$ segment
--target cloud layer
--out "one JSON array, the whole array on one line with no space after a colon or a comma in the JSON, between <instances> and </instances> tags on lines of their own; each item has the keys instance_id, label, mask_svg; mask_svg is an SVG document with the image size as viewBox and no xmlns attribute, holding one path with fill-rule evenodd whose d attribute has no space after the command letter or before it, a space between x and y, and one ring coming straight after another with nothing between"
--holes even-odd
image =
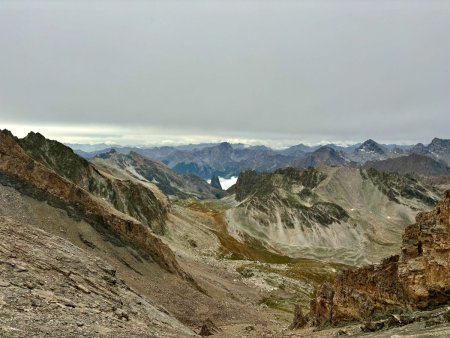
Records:
<instances>
[{"instance_id":1,"label":"cloud layer","mask_svg":"<svg viewBox=\"0 0 450 338\"><path fill-rule=\"evenodd\" d=\"M0 118L4 125L19 128L45 128L53 130L49 136L64 137L66 141L147 143L235 139L278 144L300 141L359 141L370 137L381 141L404 142L428 141L434 136L447 137L450 123L450 45L447 40L450 29L450 3L441 1L328 1L97 1L52 1L48 2L2 1L0 7Z\"/></svg>"}]
</instances>

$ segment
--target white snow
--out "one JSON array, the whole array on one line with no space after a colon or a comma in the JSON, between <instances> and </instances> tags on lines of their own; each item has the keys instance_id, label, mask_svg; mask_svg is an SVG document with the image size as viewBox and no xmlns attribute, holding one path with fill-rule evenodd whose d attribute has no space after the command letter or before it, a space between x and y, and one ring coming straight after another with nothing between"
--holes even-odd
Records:
<instances>
[{"instance_id":1,"label":"white snow","mask_svg":"<svg viewBox=\"0 0 450 338\"><path fill-rule=\"evenodd\" d=\"M227 178L219 177L219 179L222 189L226 190L236 183L238 178L237 176L231 176L233 177ZM207 180L208 184L212 183L211 182L211 180Z\"/></svg>"}]
</instances>

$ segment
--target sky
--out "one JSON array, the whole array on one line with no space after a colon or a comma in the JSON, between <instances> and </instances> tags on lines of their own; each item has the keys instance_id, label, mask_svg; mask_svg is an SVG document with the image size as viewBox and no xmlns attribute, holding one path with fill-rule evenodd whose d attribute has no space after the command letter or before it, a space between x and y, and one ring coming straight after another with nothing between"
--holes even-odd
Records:
<instances>
[{"instance_id":1,"label":"sky","mask_svg":"<svg viewBox=\"0 0 450 338\"><path fill-rule=\"evenodd\" d=\"M433 137L450 138L450 1L319 1L244 1L132 1L44 1L0 0L0 128L8 128L20 137L32 130L63 142L80 143L113 143L127 145L175 144L226 141L281 147L298 143L312 144L334 142L345 144L372 139L385 143L429 143Z\"/></svg>"}]
</instances>

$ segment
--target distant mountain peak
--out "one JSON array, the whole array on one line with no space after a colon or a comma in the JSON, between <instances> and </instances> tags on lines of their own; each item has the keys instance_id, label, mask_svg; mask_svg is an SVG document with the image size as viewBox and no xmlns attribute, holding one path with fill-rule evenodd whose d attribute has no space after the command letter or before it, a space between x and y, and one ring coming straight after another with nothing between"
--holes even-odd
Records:
<instances>
[{"instance_id":1,"label":"distant mountain peak","mask_svg":"<svg viewBox=\"0 0 450 338\"><path fill-rule=\"evenodd\" d=\"M433 151L445 152L450 153L450 139L446 139L434 138L431 142L428 147L428 150Z\"/></svg>"},{"instance_id":2,"label":"distant mountain peak","mask_svg":"<svg viewBox=\"0 0 450 338\"><path fill-rule=\"evenodd\" d=\"M376 153L382 155L383 155L386 153L382 146L373 140L372 139L368 139L358 147L355 151L356 152L363 152Z\"/></svg>"},{"instance_id":3,"label":"distant mountain peak","mask_svg":"<svg viewBox=\"0 0 450 338\"><path fill-rule=\"evenodd\" d=\"M233 149L232 145L228 142L223 142L218 145L218 147L222 150L228 150L232 151Z\"/></svg>"}]
</instances>

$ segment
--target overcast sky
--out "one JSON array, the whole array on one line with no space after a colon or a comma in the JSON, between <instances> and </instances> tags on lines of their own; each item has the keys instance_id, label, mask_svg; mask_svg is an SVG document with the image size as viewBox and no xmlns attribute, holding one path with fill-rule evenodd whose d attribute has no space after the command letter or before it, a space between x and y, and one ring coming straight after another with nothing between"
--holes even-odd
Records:
<instances>
[{"instance_id":1,"label":"overcast sky","mask_svg":"<svg viewBox=\"0 0 450 338\"><path fill-rule=\"evenodd\" d=\"M302 142L313 143L328 141L351 142L371 138L383 142L428 142L434 137L450 138L450 1L209 1L0 1L0 128L8 127L20 135L33 130L65 142L110 142L126 144L184 143L226 140L268 144L278 146Z\"/></svg>"}]
</instances>

